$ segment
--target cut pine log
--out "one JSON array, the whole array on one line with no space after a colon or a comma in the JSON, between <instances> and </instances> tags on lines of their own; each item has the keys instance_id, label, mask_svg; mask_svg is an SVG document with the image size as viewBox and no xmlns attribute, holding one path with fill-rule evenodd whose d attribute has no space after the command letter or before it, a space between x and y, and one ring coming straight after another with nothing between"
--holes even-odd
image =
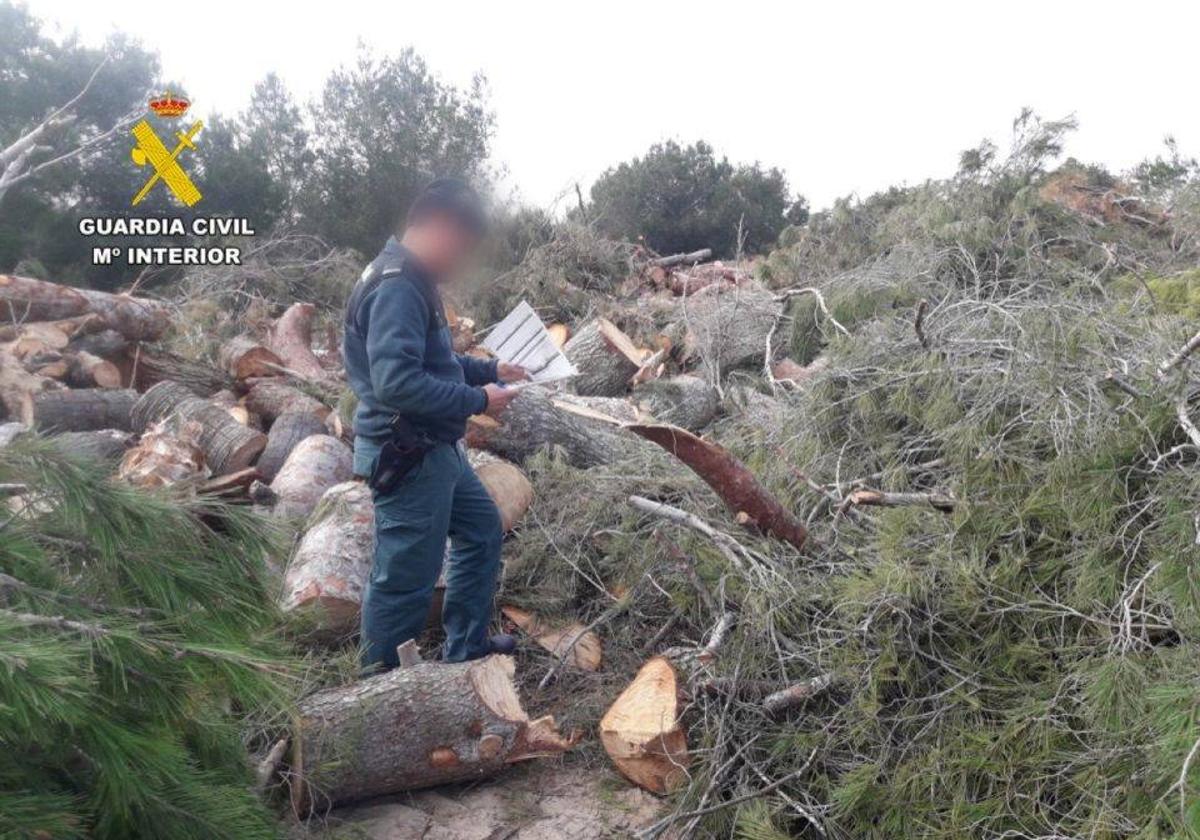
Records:
<instances>
[{"instance_id":1,"label":"cut pine log","mask_svg":"<svg viewBox=\"0 0 1200 840\"><path fill-rule=\"evenodd\" d=\"M582 670L593 672L599 669L602 661L602 646L600 637L577 622L556 628L547 626L536 615L514 606L503 606L501 613L525 633L533 638L537 644L554 655L557 660L566 657L566 663Z\"/></svg>"},{"instance_id":2,"label":"cut pine log","mask_svg":"<svg viewBox=\"0 0 1200 840\"><path fill-rule=\"evenodd\" d=\"M270 427L267 445L256 463L257 468L267 482L272 481L278 473L284 462L299 443L310 436L327 433L325 423L312 412L286 412L276 418Z\"/></svg>"},{"instance_id":3,"label":"cut pine log","mask_svg":"<svg viewBox=\"0 0 1200 840\"><path fill-rule=\"evenodd\" d=\"M52 378L29 372L20 359L8 352L0 349L0 405L3 409L3 416L9 420L29 425L33 423L34 415L34 400L41 394L63 388L61 384Z\"/></svg>"},{"instance_id":4,"label":"cut pine log","mask_svg":"<svg viewBox=\"0 0 1200 840\"><path fill-rule=\"evenodd\" d=\"M90 431L68 432L51 437L50 442L57 450L71 457L87 460L94 460L114 464L118 463L126 452L134 443L135 437L131 432L115 429L100 429Z\"/></svg>"},{"instance_id":5,"label":"cut pine log","mask_svg":"<svg viewBox=\"0 0 1200 840\"><path fill-rule=\"evenodd\" d=\"M135 340L155 340L162 336L171 324L170 313L166 306L155 301L88 289L75 288L25 277L0 274L0 321L12 323L66 319L92 314L99 316L107 327Z\"/></svg>"},{"instance_id":6,"label":"cut pine log","mask_svg":"<svg viewBox=\"0 0 1200 840\"><path fill-rule=\"evenodd\" d=\"M752 364L761 367L766 349L766 340L782 314L783 306L769 291L749 285L731 287L713 284L694 295L680 298L678 322L686 324L685 355L689 361L701 365L710 381L732 369Z\"/></svg>"},{"instance_id":7,"label":"cut pine log","mask_svg":"<svg viewBox=\"0 0 1200 840\"><path fill-rule=\"evenodd\" d=\"M720 405L720 397L716 389L702 378L688 375L681 375L675 377L651 380L635 388L633 398L639 407L660 422L675 425L694 432L704 429L715 417Z\"/></svg>"},{"instance_id":8,"label":"cut pine log","mask_svg":"<svg viewBox=\"0 0 1200 840\"><path fill-rule=\"evenodd\" d=\"M122 387L122 378L120 368L111 362L87 352L81 351L68 358L69 366L67 381L72 387L79 388L99 387L113 389Z\"/></svg>"},{"instance_id":9,"label":"cut pine log","mask_svg":"<svg viewBox=\"0 0 1200 840\"><path fill-rule=\"evenodd\" d=\"M699 437L679 427L664 425L635 425L625 427L638 435L657 444L678 458L700 476L717 494L737 517L740 523L787 541L799 549L803 548L807 535L806 528L765 489L745 465L717 443Z\"/></svg>"},{"instance_id":10,"label":"cut pine log","mask_svg":"<svg viewBox=\"0 0 1200 840\"><path fill-rule=\"evenodd\" d=\"M650 266L665 268L671 268L682 265L692 265L712 258L712 249L704 248L693 252L676 254L660 257L650 260Z\"/></svg>"},{"instance_id":11,"label":"cut pine log","mask_svg":"<svg viewBox=\"0 0 1200 840\"><path fill-rule=\"evenodd\" d=\"M281 414L303 412L312 414L322 420L330 413L330 408L315 398L294 387L281 382L269 380L255 381L244 399L244 404L251 412L260 416L266 424L273 423Z\"/></svg>"},{"instance_id":12,"label":"cut pine log","mask_svg":"<svg viewBox=\"0 0 1200 840\"><path fill-rule=\"evenodd\" d=\"M674 668L666 658L658 656L647 661L630 684L614 702L600 722L600 738L604 748L620 772L635 784L657 794L666 794L679 788L687 779L686 769L690 762L686 734L678 718L677 678Z\"/></svg>"},{"instance_id":13,"label":"cut pine log","mask_svg":"<svg viewBox=\"0 0 1200 840\"><path fill-rule=\"evenodd\" d=\"M39 393L33 397L29 416L24 421L44 432L88 431L102 429L132 430L132 412L139 395L131 389L89 389L71 390L63 389Z\"/></svg>"},{"instance_id":14,"label":"cut pine log","mask_svg":"<svg viewBox=\"0 0 1200 840\"><path fill-rule=\"evenodd\" d=\"M644 354L625 333L606 319L598 318L588 324L566 343L563 352L580 373L571 381L577 394L587 396L617 396L625 393L630 379L638 370Z\"/></svg>"},{"instance_id":15,"label":"cut pine log","mask_svg":"<svg viewBox=\"0 0 1200 840\"><path fill-rule=\"evenodd\" d=\"M135 430L147 429L151 424L170 418L174 423L196 422L201 430L197 441L204 453L206 462L214 475L223 475L241 470L252 465L268 443L265 435L237 422L225 408L198 397L187 388L177 383L165 381L154 386L139 398L133 408L132 416Z\"/></svg>"},{"instance_id":16,"label":"cut pine log","mask_svg":"<svg viewBox=\"0 0 1200 840\"><path fill-rule=\"evenodd\" d=\"M344 638L357 631L364 587L373 562L374 546L374 515L371 491L363 482L348 481L327 489L311 516L287 567L281 602L282 611L300 618L314 637L332 640Z\"/></svg>"},{"instance_id":17,"label":"cut pine log","mask_svg":"<svg viewBox=\"0 0 1200 840\"><path fill-rule=\"evenodd\" d=\"M511 764L534 758L555 756L572 747L576 739L562 737L552 717L529 720L513 683L514 666L511 657L492 656L469 663L422 662L345 686L317 692L300 703L291 761L292 803L301 818L340 803L493 775Z\"/></svg>"},{"instance_id":18,"label":"cut pine log","mask_svg":"<svg viewBox=\"0 0 1200 840\"><path fill-rule=\"evenodd\" d=\"M287 458L269 487L278 497L273 513L281 517L309 517L326 491L333 486L349 480L352 476L353 456L348 446L336 438L321 434L307 437L296 446Z\"/></svg>"},{"instance_id":19,"label":"cut pine log","mask_svg":"<svg viewBox=\"0 0 1200 840\"><path fill-rule=\"evenodd\" d=\"M328 374L312 351L312 328L316 307L310 303L295 303L287 309L271 328L270 347L282 360L287 370L303 378L318 380L325 378Z\"/></svg>"},{"instance_id":20,"label":"cut pine log","mask_svg":"<svg viewBox=\"0 0 1200 840\"><path fill-rule=\"evenodd\" d=\"M105 329L104 320L97 315L89 313L84 315L52 321L41 321L11 324L0 327L0 342L7 342L17 340L31 333L40 333L47 329L60 333L70 339L98 332Z\"/></svg>"},{"instance_id":21,"label":"cut pine log","mask_svg":"<svg viewBox=\"0 0 1200 840\"><path fill-rule=\"evenodd\" d=\"M284 364L282 359L270 349L247 336L238 336L222 346L220 353L221 365L232 377L240 382L250 378L278 375Z\"/></svg>"},{"instance_id":22,"label":"cut pine log","mask_svg":"<svg viewBox=\"0 0 1200 840\"><path fill-rule=\"evenodd\" d=\"M475 451L469 454L470 462L483 485L499 510L503 526L505 532L511 531L525 515L533 501L534 493L532 485L524 473L515 465L488 453Z\"/></svg>"},{"instance_id":23,"label":"cut pine log","mask_svg":"<svg viewBox=\"0 0 1200 840\"><path fill-rule=\"evenodd\" d=\"M546 448L559 448L570 463L581 468L613 463L646 450L636 439L622 433L619 421L577 412L565 410L555 403L544 386L525 387L497 419L484 416L472 417L468 424L466 439L470 447L487 450L517 464L524 464L527 459Z\"/></svg>"},{"instance_id":24,"label":"cut pine log","mask_svg":"<svg viewBox=\"0 0 1200 840\"><path fill-rule=\"evenodd\" d=\"M187 480L202 478L205 474L204 454L198 442L201 432L200 424L191 421L176 425L164 420L151 425L142 435L138 445L126 452L116 473L120 479L134 486L147 489L169 486Z\"/></svg>"}]
</instances>

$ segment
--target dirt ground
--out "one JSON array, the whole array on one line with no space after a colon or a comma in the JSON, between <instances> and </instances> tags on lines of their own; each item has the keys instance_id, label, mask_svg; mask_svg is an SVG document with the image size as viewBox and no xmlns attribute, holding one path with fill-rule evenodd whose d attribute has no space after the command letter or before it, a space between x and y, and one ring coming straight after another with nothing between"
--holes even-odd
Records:
<instances>
[{"instance_id":1,"label":"dirt ground","mask_svg":"<svg viewBox=\"0 0 1200 840\"><path fill-rule=\"evenodd\" d=\"M292 834L298 840L509 840L604 840L627 837L660 816L662 804L656 797L628 784L610 770L559 761L537 761L515 767L497 778L466 785L447 786L362 803L336 810L323 823L314 823Z\"/></svg>"}]
</instances>

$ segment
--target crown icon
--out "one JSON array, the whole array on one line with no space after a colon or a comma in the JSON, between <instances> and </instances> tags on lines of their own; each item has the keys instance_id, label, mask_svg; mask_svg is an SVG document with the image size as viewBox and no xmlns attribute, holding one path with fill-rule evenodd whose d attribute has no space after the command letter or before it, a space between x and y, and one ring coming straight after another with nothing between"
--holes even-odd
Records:
<instances>
[{"instance_id":1,"label":"crown icon","mask_svg":"<svg viewBox=\"0 0 1200 840\"><path fill-rule=\"evenodd\" d=\"M151 110L160 117L167 118L178 118L187 112L191 103L186 98L174 96L168 91L161 97L151 99L148 104Z\"/></svg>"}]
</instances>

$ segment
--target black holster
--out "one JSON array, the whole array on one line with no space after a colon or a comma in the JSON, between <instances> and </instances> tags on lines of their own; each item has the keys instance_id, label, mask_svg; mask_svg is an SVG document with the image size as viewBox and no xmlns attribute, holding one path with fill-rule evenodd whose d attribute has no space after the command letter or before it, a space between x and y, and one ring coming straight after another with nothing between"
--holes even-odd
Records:
<instances>
[{"instance_id":1,"label":"black holster","mask_svg":"<svg viewBox=\"0 0 1200 840\"><path fill-rule=\"evenodd\" d=\"M415 429L407 419L398 415L391 422L392 435L382 446L374 467L367 481L368 486L377 493L388 493L393 489L410 473L419 466L426 454L436 445L436 441Z\"/></svg>"}]
</instances>

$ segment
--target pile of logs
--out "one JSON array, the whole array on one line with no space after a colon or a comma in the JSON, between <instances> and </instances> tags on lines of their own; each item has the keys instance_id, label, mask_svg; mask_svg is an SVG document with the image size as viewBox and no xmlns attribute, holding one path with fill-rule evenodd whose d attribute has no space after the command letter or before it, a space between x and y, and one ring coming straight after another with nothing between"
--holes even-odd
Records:
<instances>
[{"instance_id":1,"label":"pile of logs","mask_svg":"<svg viewBox=\"0 0 1200 840\"><path fill-rule=\"evenodd\" d=\"M296 302L259 333L249 330L224 344L214 365L180 358L153 345L171 327L171 310L163 303L127 295L76 289L22 277L0 275L0 417L49 436L68 454L106 461L120 479L142 487L172 487L254 505L297 534L281 580L280 606L301 639L322 647L354 638L374 554L374 511L370 490L352 474L351 435L332 409L345 380L336 360L322 359L311 347L315 307ZM500 418L471 417L467 438L473 466L499 509L505 530L517 530L534 497L523 467L537 452L551 448L582 469L631 459L674 457L707 481L741 526L803 547L806 530L734 456L701 434L722 412L721 374L740 365L798 383L804 369L772 354L770 344L784 305L739 269L706 262L710 254L700 252L652 260L631 283L675 316L671 334L643 335L618 316L549 326L553 338L580 373L567 385L527 387ZM287 762L293 805L302 813L340 802L485 775L517 761L560 753L579 738L560 735L551 718L529 719L516 694L511 658L497 657L455 666L422 663L414 644L400 649L403 668L306 698L289 743L273 751L267 778ZM687 777L687 735L680 721L675 666L664 656L649 660L599 722L599 739L621 774L652 792L668 793ZM549 653L559 667L591 671L603 668L603 643L596 631L578 624L552 624L510 603L501 608L510 627ZM471 319L449 315L456 350L479 353ZM643 511L670 517L667 506L641 499Z\"/></svg>"}]
</instances>

